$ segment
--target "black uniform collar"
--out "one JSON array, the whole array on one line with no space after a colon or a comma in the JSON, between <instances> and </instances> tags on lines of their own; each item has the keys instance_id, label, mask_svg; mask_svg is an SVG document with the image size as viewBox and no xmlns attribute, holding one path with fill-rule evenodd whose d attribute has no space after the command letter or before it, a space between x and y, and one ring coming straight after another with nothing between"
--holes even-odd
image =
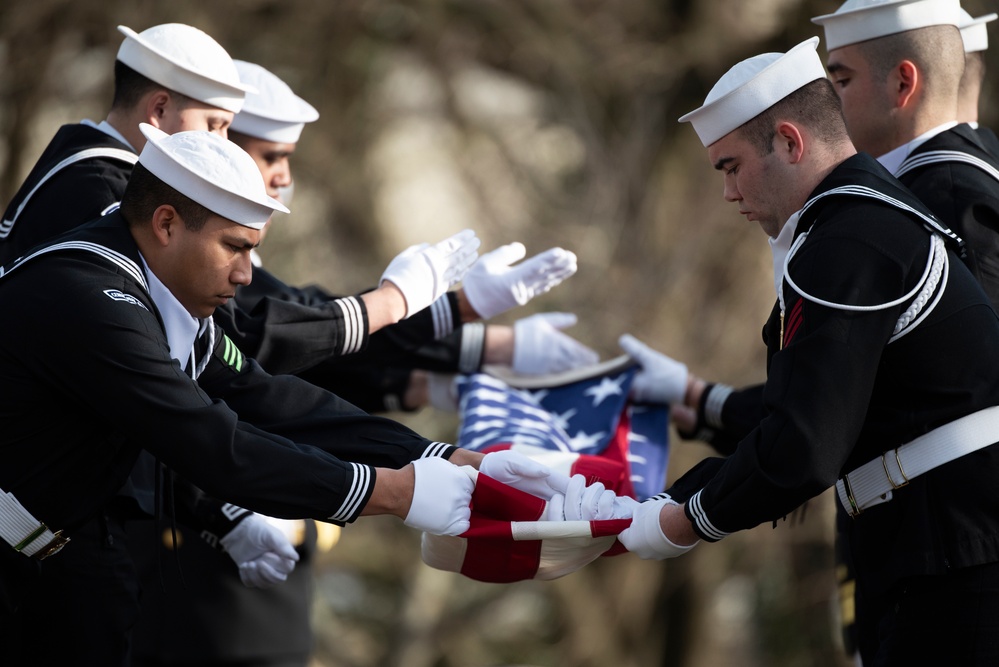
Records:
<instances>
[{"instance_id":1,"label":"black uniform collar","mask_svg":"<svg viewBox=\"0 0 999 667\"><path fill-rule=\"evenodd\" d=\"M809 200L840 187L853 186L863 186L897 200L933 218L932 212L875 159L862 151L845 160L832 170L809 195ZM832 196L823 199L811 206L803 213L796 232L796 237L821 220L821 213L826 203L840 197ZM919 219L913 215L914 220Z\"/></svg>"}]
</instances>

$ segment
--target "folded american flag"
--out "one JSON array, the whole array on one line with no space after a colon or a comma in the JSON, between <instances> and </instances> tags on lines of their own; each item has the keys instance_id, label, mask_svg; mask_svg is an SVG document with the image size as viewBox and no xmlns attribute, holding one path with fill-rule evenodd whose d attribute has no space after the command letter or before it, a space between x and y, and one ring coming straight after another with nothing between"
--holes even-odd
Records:
<instances>
[{"instance_id":1,"label":"folded american flag","mask_svg":"<svg viewBox=\"0 0 999 667\"><path fill-rule=\"evenodd\" d=\"M637 368L626 356L607 363L557 376L535 377L499 377L499 371L458 378L459 410L462 420L457 445L481 452L513 449L566 475L583 474L589 484L598 481L617 493L643 500L663 490L668 456L668 407L632 405L626 396ZM630 519L598 521L544 521L547 501L479 474L472 500L471 528L457 538L423 534L422 555L424 562L438 569L456 572L480 581L502 583L530 579L553 579L571 573L603 555L616 555L624 550L614 537L630 524Z\"/></svg>"}]
</instances>

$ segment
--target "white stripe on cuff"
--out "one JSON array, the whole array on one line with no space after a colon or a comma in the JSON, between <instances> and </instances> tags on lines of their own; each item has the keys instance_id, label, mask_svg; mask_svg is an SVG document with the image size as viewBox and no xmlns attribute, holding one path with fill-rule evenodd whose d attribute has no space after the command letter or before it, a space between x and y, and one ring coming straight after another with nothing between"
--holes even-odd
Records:
<instances>
[{"instance_id":1,"label":"white stripe on cuff","mask_svg":"<svg viewBox=\"0 0 999 667\"><path fill-rule=\"evenodd\" d=\"M479 370L483 354L485 333L485 327L483 323L476 322L463 325L462 330L461 344L458 365L458 370L462 373L472 373Z\"/></svg>"},{"instance_id":2,"label":"white stripe on cuff","mask_svg":"<svg viewBox=\"0 0 999 667\"><path fill-rule=\"evenodd\" d=\"M434 330L434 338L439 339L451 334L454 330L454 321L450 301L446 295L431 303L431 311Z\"/></svg>"},{"instance_id":3,"label":"white stripe on cuff","mask_svg":"<svg viewBox=\"0 0 999 667\"><path fill-rule=\"evenodd\" d=\"M432 442L421 455L420 458L441 457L446 453L448 448L452 446L448 443L438 442Z\"/></svg>"},{"instance_id":4,"label":"white stripe on cuff","mask_svg":"<svg viewBox=\"0 0 999 667\"><path fill-rule=\"evenodd\" d=\"M710 541L718 541L731 534L720 530L715 527L708 518L701 505L700 498L702 491L698 491L695 495L691 497L687 504L696 525L701 533Z\"/></svg>"},{"instance_id":5,"label":"white stripe on cuff","mask_svg":"<svg viewBox=\"0 0 999 667\"><path fill-rule=\"evenodd\" d=\"M339 354L349 354L357 352L361 349L364 338L364 321L362 309L356 297L346 297L341 299L337 299L334 303L339 306L343 314L344 328L344 342Z\"/></svg>"},{"instance_id":6,"label":"white stripe on cuff","mask_svg":"<svg viewBox=\"0 0 999 667\"><path fill-rule=\"evenodd\" d=\"M349 463L354 472L351 486L344 501L340 507L328 520L346 522L357 513L371 483L371 470L368 466L355 463Z\"/></svg>"},{"instance_id":7,"label":"white stripe on cuff","mask_svg":"<svg viewBox=\"0 0 999 667\"><path fill-rule=\"evenodd\" d=\"M715 384L709 391L708 397L705 402L705 420L711 428L720 429L724 427L722 419L722 410L727 399L733 391L733 387L725 384Z\"/></svg>"}]
</instances>

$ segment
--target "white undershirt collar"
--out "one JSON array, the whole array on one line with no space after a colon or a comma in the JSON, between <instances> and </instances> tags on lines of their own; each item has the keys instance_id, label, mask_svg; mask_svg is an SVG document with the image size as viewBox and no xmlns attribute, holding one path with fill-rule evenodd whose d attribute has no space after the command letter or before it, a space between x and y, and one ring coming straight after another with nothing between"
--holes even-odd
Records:
<instances>
[{"instance_id":1,"label":"white undershirt collar","mask_svg":"<svg viewBox=\"0 0 999 667\"><path fill-rule=\"evenodd\" d=\"M921 145L933 137L958 125L957 121L952 121L938 126L919 136L907 143L900 146L877 158L878 162L893 175L897 172L905 159Z\"/></svg>"},{"instance_id":2,"label":"white undershirt collar","mask_svg":"<svg viewBox=\"0 0 999 667\"><path fill-rule=\"evenodd\" d=\"M784 263L795 237L795 233L800 219L801 209L792 214L783 227L776 238L768 238L773 257L774 283L777 298L782 301L782 290Z\"/></svg>"},{"instance_id":3,"label":"white undershirt collar","mask_svg":"<svg viewBox=\"0 0 999 667\"><path fill-rule=\"evenodd\" d=\"M123 135L106 120L96 123L93 120L85 119L79 122L80 124L95 128L128 146L132 151L138 154L138 152Z\"/></svg>"}]
</instances>

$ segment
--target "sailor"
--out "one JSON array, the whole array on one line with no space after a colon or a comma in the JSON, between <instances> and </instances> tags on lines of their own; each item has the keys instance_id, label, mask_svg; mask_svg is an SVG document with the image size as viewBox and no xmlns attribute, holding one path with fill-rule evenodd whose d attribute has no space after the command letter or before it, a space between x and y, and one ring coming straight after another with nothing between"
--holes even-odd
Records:
<instances>
[{"instance_id":1,"label":"sailor","mask_svg":"<svg viewBox=\"0 0 999 667\"><path fill-rule=\"evenodd\" d=\"M433 532L460 533L466 526L471 479L457 464L479 464L479 455L426 439L395 422L368 415L331 394L291 376L270 376L238 350L211 320L212 312L250 278L250 255L270 214L286 207L267 196L254 160L232 143L204 130L168 134L144 124L145 145L127 186L120 209L44 245L0 270L0 307L19 316L0 333L0 374L3 378L0 484L5 502L1 536L10 546L2 552L5 653L12 661L26 661L54 638L65 641L81 664L128 665L128 636L137 603L136 584L120 522L107 526L107 540L76 542L74 530L95 520L115 496L143 448L209 494L233 504L225 507L238 529L245 508L274 516L349 523L364 514L395 514L413 526ZM255 530L239 539L237 560L249 568L282 567L297 557ZM66 550L77 549L76 572L56 567L58 577L48 577L67 535ZM108 589L108 570L119 585Z\"/></svg>"},{"instance_id":2,"label":"sailor","mask_svg":"<svg viewBox=\"0 0 999 667\"><path fill-rule=\"evenodd\" d=\"M715 542L738 530L777 520L832 485L853 519L853 554L869 576L858 576L857 586L875 613L860 620L861 631L878 636L870 664L995 664L999 654L994 627L999 614L999 501L992 490L999 467L999 447L995 447L999 406L999 320L982 290L959 257L959 240L873 158L856 151L847 133L839 102L816 51L816 37L782 54L767 53L736 64L713 87L702 106L680 119L691 123L724 181L724 197L767 232L774 257L776 304L764 327L768 376L762 388L762 417L725 459L709 459L685 474L664 496L641 504L631 527L619 536L624 545L644 558L664 559L684 554L700 541ZM670 392L691 388L689 373L633 339L624 340L648 372L642 391L652 400L660 383Z\"/></svg>"}]
</instances>

